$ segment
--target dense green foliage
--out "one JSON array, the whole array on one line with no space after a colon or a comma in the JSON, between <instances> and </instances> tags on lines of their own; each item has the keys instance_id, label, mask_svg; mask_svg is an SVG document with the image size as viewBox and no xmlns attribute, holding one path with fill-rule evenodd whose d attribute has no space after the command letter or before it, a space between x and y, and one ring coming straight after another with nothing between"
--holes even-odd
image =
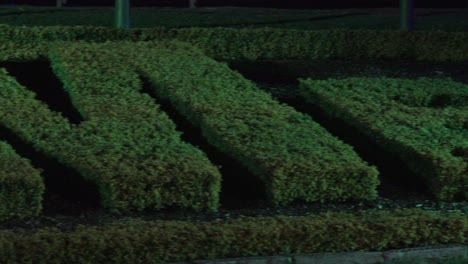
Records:
<instances>
[{"instance_id":1,"label":"dense green foliage","mask_svg":"<svg viewBox=\"0 0 468 264\"><path fill-rule=\"evenodd\" d=\"M101 27L84 26L64 27L60 26L46 27L16 27L0 24L0 40L7 41L12 41L23 44L38 44L30 41L76 41L99 42L118 40L131 40L133 36L132 33L122 29L112 29Z\"/></svg>"},{"instance_id":2,"label":"dense green foliage","mask_svg":"<svg viewBox=\"0 0 468 264\"><path fill-rule=\"evenodd\" d=\"M310 117L272 99L269 94L260 90L251 82L246 80L238 73L231 70L225 65L203 55L195 53L166 52L162 50L145 52L136 45L126 51L138 71L149 80L158 96L168 101L195 126L200 128L207 141L223 153L236 159L244 165L261 180L269 197L274 204L285 205L299 198L309 201L373 200L377 197L378 173L375 167L369 166L357 155L352 148L333 136Z\"/></svg>"},{"instance_id":3,"label":"dense green foliage","mask_svg":"<svg viewBox=\"0 0 468 264\"><path fill-rule=\"evenodd\" d=\"M45 189L43 181L40 175L41 171L34 168L28 160L19 156L10 145L0 140L0 222L13 219L21 219L38 216L42 209L42 196ZM0 75L0 82L5 81L2 75Z\"/></svg>"},{"instance_id":4,"label":"dense green foliage","mask_svg":"<svg viewBox=\"0 0 468 264\"><path fill-rule=\"evenodd\" d=\"M175 125L149 96L138 93L142 82L124 63L119 67L119 61L125 58L118 49L106 51L100 50L93 52L76 44L55 50L51 57L54 70L64 83L64 88L68 93L72 102L86 120L77 126L71 124L61 114L50 111L45 104L35 99L34 93L19 85L14 79L3 74L4 81L0 90L0 123L15 133L41 153L54 157L67 166L76 170L86 179L91 181L99 187L102 205L111 211L121 213L132 210L141 210L151 208L159 208L175 204L200 210L218 210L221 175L216 168L199 149L181 141L179 132L175 131ZM170 43L174 48L177 43ZM181 45L182 50L188 46Z\"/></svg>"},{"instance_id":5,"label":"dense green foliage","mask_svg":"<svg viewBox=\"0 0 468 264\"><path fill-rule=\"evenodd\" d=\"M426 180L437 197L442 200L452 200L456 198L468 199L468 157L466 149L468 145L468 86L449 80L443 80L424 78L413 80L386 78L349 78L340 80L333 79L323 80L301 80L301 93L308 102L318 105L332 116L341 118L381 144L387 149L401 156L411 169Z\"/></svg>"},{"instance_id":6,"label":"dense green foliage","mask_svg":"<svg viewBox=\"0 0 468 264\"><path fill-rule=\"evenodd\" d=\"M37 44L46 42L61 41L76 41L99 42L122 40L131 41L166 40L175 39L192 44L202 49L207 55L216 59L229 60L287 59L406 59L428 61L468 61L468 32L419 32L360 30L324 30L312 31L273 29L269 28L255 29L203 28L172 29L166 28L136 29L127 31L116 29L77 26L73 27L41 27L23 28L0 25L0 51L11 49L13 45L17 45L19 52L30 53L35 49L31 43Z\"/></svg>"},{"instance_id":7,"label":"dense green foliage","mask_svg":"<svg viewBox=\"0 0 468 264\"><path fill-rule=\"evenodd\" d=\"M83 135L90 135L88 142L97 141L92 149L82 149L86 152L95 152L93 157L86 158L88 164L95 163L93 178L100 181L103 177L111 184L103 188L103 205L114 210L125 211L132 209L161 208L172 204L197 209L218 210L221 175L216 168L199 149L181 141L179 132L175 132L175 125L149 96L138 92L141 88L141 81L132 69L130 64L121 62L130 60L124 43L113 43L105 46L95 45L88 46L77 43L57 48L50 55L54 71L64 84L64 88L68 93L74 105L86 121L79 129L73 131L76 137ZM152 45L153 52L158 52L166 47L185 53L195 51L184 43L171 42ZM72 160L77 151L63 149L61 153L75 153L68 158ZM148 49L141 49L143 54L148 53Z\"/></svg>"},{"instance_id":8,"label":"dense green foliage","mask_svg":"<svg viewBox=\"0 0 468 264\"><path fill-rule=\"evenodd\" d=\"M143 263L161 263L187 261L202 259L216 259L246 256L285 255L296 253L363 251L373 251L391 249L399 247L425 246L443 243L465 243L468 235L466 216L456 212L445 215L416 209L406 210L382 211L369 210L358 213L323 213L316 215L290 217L286 216L264 217L249 217L221 222L206 222L194 223L183 221L156 221L128 220L111 224L105 227L91 227L79 226L72 232L63 232L56 228L49 228L32 231L20 230L0 230L0 262L20 264L25 263Z\"/></svg>"},{"instance_id":9,"label":"dense green foliage","mask_svg":"<svg viewBox=\"0 0 468 264\"><path fill-rule=\"evenodd\" d=\"M12 131L42 154L56 158L99 186L103 205L112 211L122 213L135 210L158 209L173 205L200 210L216 211L219 204L220 174L200 150L182 141L171 120L159 108L157 101L139 92L141 85L140 74L149 79L158 95L173 104L187 119L200 128L207 139L220 150L239 159L268 186L271 200L281 205L298 198L312 201L342 200L352 198L367 200L376 197L377 170L363 162L352 148L331 135L307 116L277 102L228 67L204 56L203 52L215 58L241 60L303 58L371 58L458 61L468 60L468 33L347 31L337 30L310 31L267 29L137 29L129 31L89 27L20 28L0 25L0 60L23 61L38 59L51 60L54 71L61 80L73 103L86 121L76 126L35 98L35 94L20 85L0 68L0 123ZM411 210L350 213L328 213L303 217L255 217L224 222L195 223L175 221L120 220L107 226L81 226L71 232L51 228L32 230L0 230L0 263L142 263L299 253L377 250L450 243L466 243L468 228L466 213L442 214L415 209ZM467 128L466 87L458 84L425 80L426 91L411 89L419 83L395 85L393 81L381 81L377 88L388 87L389 95L375 90L375 103L367 100L368 90L354 91L342 105L343 116L359 114L359 125L364 127L375 121L377 128L369 131L384 135L378 139L392 139L389 147L407 154L406 158L433 183L433 188L444 198L466 193L466 135ZM38 216L44 187L39 171L15 153L11 147L0 142L0 220ZM339 93L329 93L326 109L341 102L336 96L354 85L337 82L329 87L340 87ZM177 41L153 42L158 39L187 41L199 49ZM371 119L382 111L389 113L388 118ZM372 87L378 80L361 80L366 87ZM425 155L413 153L408 144ZM386 129L389 122L395 129ZM436 93L443 86L443 94ZM102 44L80 42L107 42Z\"/></svg>"},{"instance_id":10,"label":"dense green foliage","mask_svg":"<svg viewBox=\"0 0 468 264\"><path fill-rule=\"evenodd\" d=\"M155 28L141 30L138 35L139 40L148 40L172 38L193 44L204 50L207 55L216 59L231 60L284 59L406 59L428 61L464 61L468 59L468 33L390 31L360 30L329 30L311 31L272 29L266 28L260 29L197 28L164 30Z\"/></svg>"}]
</instances>

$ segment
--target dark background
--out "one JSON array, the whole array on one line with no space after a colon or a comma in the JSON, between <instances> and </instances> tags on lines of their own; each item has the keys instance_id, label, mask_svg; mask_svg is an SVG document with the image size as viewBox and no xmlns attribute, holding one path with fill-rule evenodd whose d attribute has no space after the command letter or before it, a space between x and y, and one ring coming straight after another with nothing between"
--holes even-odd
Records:
<instances>
[{"instance_id":1,"label":"dark background","mask_svg":"<svg viewBox=\"0 0 468 264\"><path fill-rule=\"evenodd\" d=\"M201 7L212 6L230 6L253 7L291 8L372 8L399 7L400 0L198 0L197 6ZM467 0L415 0L415 7L424 8L459 8L467 6ZM187 7L190 0L131 0L131 5L137 7L151 6L160 7L166 6L169 7ZM28 5L55 6L56 0L0 0L0 4L7 5ZM116 0L68 0L68 3L64 6L113 6Z\"/></svg>"}]
</instances>

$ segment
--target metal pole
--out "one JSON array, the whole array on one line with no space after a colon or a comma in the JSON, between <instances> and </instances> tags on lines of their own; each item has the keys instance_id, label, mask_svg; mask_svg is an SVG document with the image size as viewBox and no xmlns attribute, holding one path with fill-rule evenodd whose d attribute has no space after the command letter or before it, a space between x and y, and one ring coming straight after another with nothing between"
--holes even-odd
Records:
<instances>
[{"instance_id":1,"label":"metal pole","mask_svg":"<svg viewBox=\"0 0 468 264\"><path fill-rule=\"evenodd\" d=\"M400 29L402 30L413 31L414 29L414 0L400 0Z\"/></svg>"},{"instance_id":2,"label":"metal pole","mask_svg":"<svg viewBox=\"0 0 468 264\"><path fill-rule=\"evenodd\" d=\"M63 4L67 4L67 0L56 0L56 7L58 8L62 8L63 6Z\"/></svg>"},{"instance_id":3,"label":"metal pole","mask_svg":"<svg viewBox=\"0 0 468 264\"><path fill-rule=\"evenodd\" d=\"M116 28L130 29L130 0L116 0L115 4L116 20Z\"/></svg>"},{"instance_id":4,"label":"metal pole","mask_svg":"<svg viewBox=\"0 0 468 264\"><path fill-rule=\"evenodd\" d=\"M190 2L189 7L192 8L196 8L196 6L197 0L190 0Z\"/></svg>"}]
</instances>

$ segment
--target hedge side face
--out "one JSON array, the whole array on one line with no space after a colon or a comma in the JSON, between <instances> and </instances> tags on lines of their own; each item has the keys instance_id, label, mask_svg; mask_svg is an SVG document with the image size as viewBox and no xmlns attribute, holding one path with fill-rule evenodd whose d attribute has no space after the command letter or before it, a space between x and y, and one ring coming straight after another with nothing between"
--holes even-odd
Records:
<instances>
[{"instance_id":1,"label":"hedge side face","mask_svg":"<svg viewBox=\"0 0 468 264\"><path fill-rule=\"evenodd\" d=\"M41 170L33 167L30 161L18 155L10 145L3 141L0 141L0 222L15 219L21 220L26 218L38 216L42 210L42 205L43 195L45 188L41 174ZM0 70L0 82L5 79L1 75L5 74L4 70ZM0 90L5 87L0 86Z\"/></svg>"},{"instance_id":2,"label":"hedge side face","mask_svg":"<svg viewBox=\"0 0 468 264\"><path fill-rule=\"evenodd\" d=\"M376 168L368 165L356 154L352 148L334 137L310 117L296 111L291 107L280 104L237 73L208 57L199 54L170 52L149 48L150 52L134 47L129 53L135 68L150 81L156 94L167 100L194 125L200 128L210 144L226 154L238 160L263 182L271 202L276 205L285 205L296 199L303 199L307 201L321 201L372 200L377 197L378 173Z\"/></svg>"},{"instance_id":3,"label":"hedge side face","mask_svg":"<svg viewBox=\"0 0 468 264\"><path fill-rule=\"evenodd\" d=\"M202 49L208 56L223 60L292 59L387 59L398 60L405 59L425 61L468 61L468 32L426 32L422 31L412 32L397 30L345 30L341 29L323 30L294 30L269 28L253 29L209 28L194 28L172 29L161 27L156 28L124 30L101 27L82 26L62 27L16 27L1 24L0 29L0 50L11 41L23 46L25 53L31 53L24 47L34 48L32 44L62 41L104 42L109 41L131 41L178 40L190 43Z\"/></svg>"},{"instance_id":4,"label":"hedge side face","mask_svg":"<svg viewBox=\"0 0 468 264\"><path fill-rule=\"evenodd\" d=\"M62 82L74 106L86 121L76 126L60 115L51 111L42 103L34 99L34 94L12 80L12 92L17 97L5 96L2 110L10 115L2 115L0 122L42 152L55 157L63 163L79 172L84 178L95 183L100 191L102 205L112 212L121 213L175 205L197 209L216 210L219 205L220 173L201 151L180 141L180 134L165 113L161 112L151 98L138 92L141 86L138 74L146 75L161 98L168 98L176 109L196 126L200 127L209 142L223 152L241 162L262 181L268 191L269 200L276 205L285 205L295 200L318 201L372 200L377 197L378 171L361 160L351 147L336 139L309 117L279 103L224 65L216 62L190 46L178 42L146 43L119 42L100 44L71 43L65 46L56 45L48 50L53 69Z\"/></svg>"},{"instance_id":5,"label":"hedge side face","mask_svg":"<svg viewBox=\"0 0 468 264\"><path fill-rule=\"evenodd\" d=\"M2 87L0 101L0 123L20 136L24 141L34 146L38 151L55 158L67 166L76 170L87 180L97 185L100 191L102 206L112 212L119 213L149 209L158 209L173 205L201 210L216 211L219 205L219 197L221 176L218 170L199 149L181 141L179 132L175 130L175 125L151 98L138 92L141 85L137 75L118 64L122 59L117 50L115 54L107 54L98 48L94 51L70 46L54 49L54 53L50 56L54 70L64 83L64 88L69 94L72 102L85 119L79 126L72 125L61 114L50 111L46 105L34 98L34 93L21 86L12 77L7 77L8 87Z\"/></svg>"},{"instance_id":6,"label":"hedge side face","mask_svg":"<svg viewBox=\"0 0 468 264\"><path fill-rule=\"evenodd\" d=\"M304 216L247 217L219 222L206 222L194 223L187 221L147 221L137 220L121 221L104 226L81 226L70 232L64 232L55 227L42 229L31 232L24 230L0 230L0 263L69 263L73 264L90 263L163 263L184 262L205 259L218 259L238 257L271 256L311 253L363 251L377 251L408 247L458 243L465 244L468 233L467 217L459 212L440 213L419 209L390 210L368 210L357 213L323 213Z\"/></svg>"}]
</instances>

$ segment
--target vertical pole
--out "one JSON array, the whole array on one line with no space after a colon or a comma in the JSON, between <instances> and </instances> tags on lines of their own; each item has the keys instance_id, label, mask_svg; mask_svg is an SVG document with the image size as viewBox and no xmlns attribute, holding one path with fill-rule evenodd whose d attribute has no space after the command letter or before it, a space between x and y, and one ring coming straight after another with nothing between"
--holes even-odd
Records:
<instances>
[{"instance_id":1,"label":"vertical pole","mask_svg":"<svg viewBox=\"0 0 468 264\"><path fill-rule=\"evenodd\" d=\"M116 0L115 4L116 28L130 29L130 0Z\"/></svg>"},{"instance_id":2,"label":"vertical pole","mask_svg":"<svg viewBox=\"0 0 468 264\"><path fill-rule=\"evenodd\" d=\"M62 8L64 3L65 5L67 2L67 0L56 0L56 7L58 8Z\"/></svg>"},{"instance_id":3,"label":"vertical pole","mask_svg":"<svg viewBox=\"0 0 468 264\"><path fill-rule=\"evenodd\" d=\"M197 0L190 0L190 2L189 7L192 8L196 8L196 6Z\"/></svg>"},{"instance_id":4,"label":"vertical pole","mask_svg":"<svg viewBox=\"0 0 468 264\"><path fill-rule=\"evenodd\" d=\"M400 29L402 30L413 31L414 29L414 0L400 0Z\"/></svg>"}]
</instances>

